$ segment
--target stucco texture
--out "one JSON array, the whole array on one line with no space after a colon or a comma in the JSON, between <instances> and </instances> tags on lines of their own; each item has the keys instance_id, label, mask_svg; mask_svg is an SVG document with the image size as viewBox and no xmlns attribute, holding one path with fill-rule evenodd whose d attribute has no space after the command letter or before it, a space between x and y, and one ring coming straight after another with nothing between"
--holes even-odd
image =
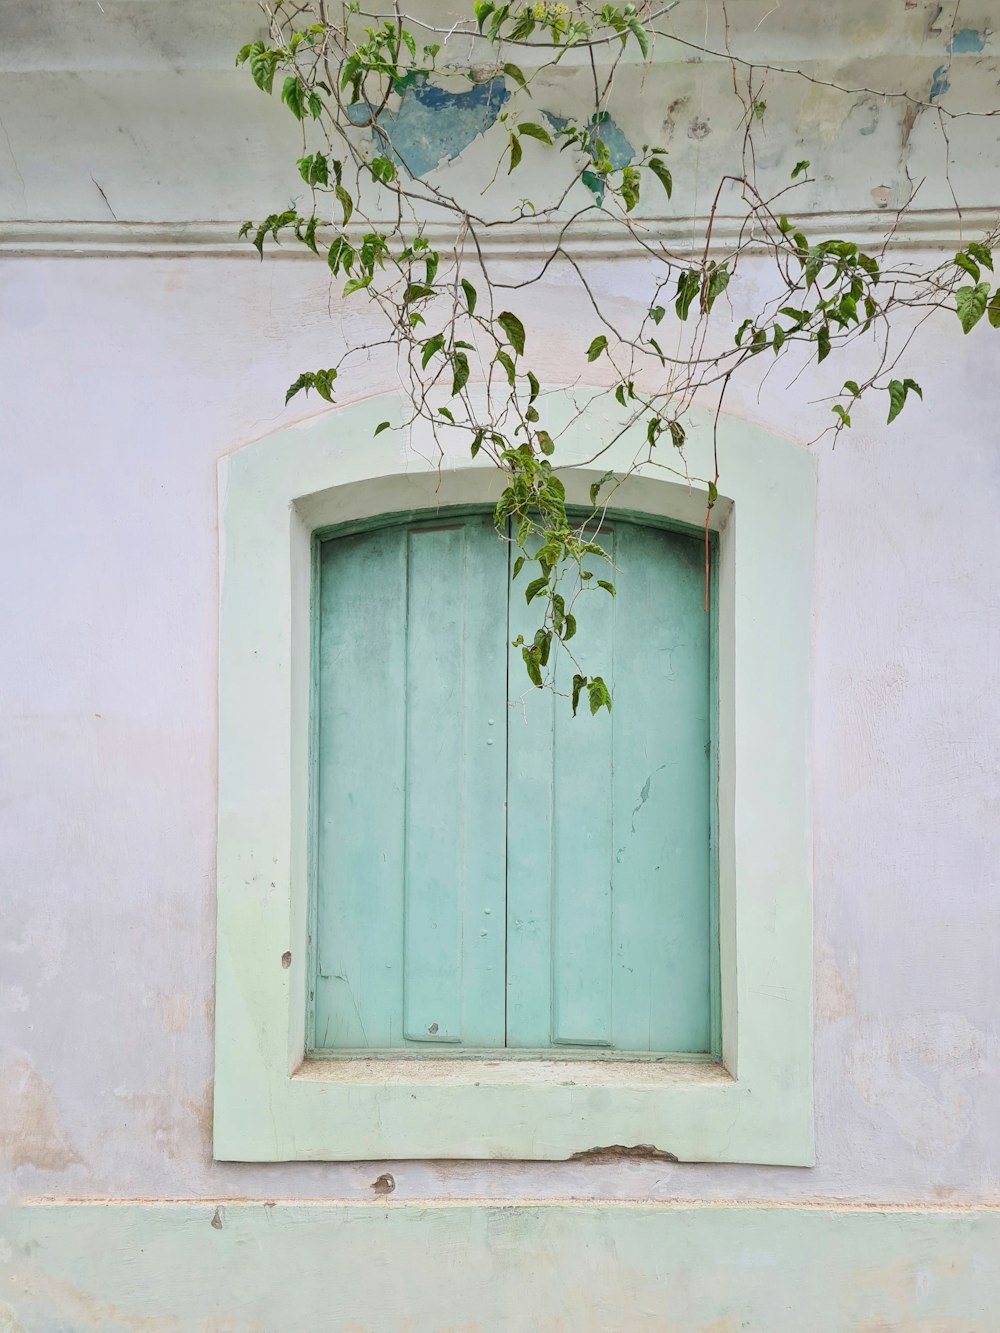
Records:
<instances>
[{"instance_id":1,"label":"stucco texture","mask_svg":"<svg viewBox=\"0 0 1000 1333\"><path fill-rule=\"evenodd\" d=\"M22 1197L368 1197L383 1164L239 1166L211 1162L217 607L216 463L220 455L287 422L282 391L299 370L365 330L358 313L329 303L323 274L307 265L206 259L22 260L7 265L3 482L3 713L1 858L6 878L0 993L5 1051L0 1096L5 1189ZM990 343L938 322L920 332L907 364L926 392L889 431L869 414L833 449L821 443L815 591L814 730L817 1165L813 1170L649 1163L408 1163L393 1167L397 1198L791 1199L997 1202L998 1198L996 971L985 941L996 937L1000 786L992 715L1000 668L1000 577L996 564L998 465L993 426L1000 408ZM536 295L538 372L558 384L577 363L581 309L555 285ZM805 441L826 413L814 382L773 382L758 404L752 385L732 408ZM612 300L626 304L635 274L617 264L599 274ZM373 360L355 390L393 389L393 366Z\"/></svg>"}]
</instances>

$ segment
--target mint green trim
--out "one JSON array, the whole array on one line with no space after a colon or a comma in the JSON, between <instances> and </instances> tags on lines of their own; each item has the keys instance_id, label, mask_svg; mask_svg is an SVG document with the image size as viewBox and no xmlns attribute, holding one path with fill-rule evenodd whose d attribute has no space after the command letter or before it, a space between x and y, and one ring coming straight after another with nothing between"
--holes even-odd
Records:
<instances>
[{"instance_id":1,"label":"mint green trim","mask_svg":"<svg viewBox=\"0 0 1000 1333\"><path fill-rule=\"evenodd\" d=\"M381 397L354 404L255 442L222 461L220 472L221 585L217 1013L215 1154L225 1160L503 1157L556 1160L604 1143L651 1143L685 1160L809 1165L812 1161L811 818L808 777L811 579L815 492L814 460L807 451L744 421L724 420L720 426L721 483L711 525L718 534L720 1065L684 1062L576 1061L570 1078L560 1060L303 1061L308 967L310 594L313 533L339 523L369 521L379 515L496 502L501 480L493 469L457 455L436 466L429 440L391 430L371 438L381 419L400 420L397 400ZM703 521L706 486L663 469L629 479L614 496L617 507L696 527ZM639 445L625 436L598 468L567 473L569 501L586 505L587 487L609 466L627 467ZM693 477L712 475L711 423L706 415L691 428L687 456ZM580 394L551 394L546 401L553 427L572 419ZM586 458L589 439L582 431L559 444L565 462Z\"/></svg>"},{"instance_id":2,"label":"mint green trim","mask_svg":"<svg viewBox=\"0 0 1000 1333\"><path fill-rule=\"evenodd\" d=\"M485 1200L448 1202L390 1197L347 1203L221 1200L23 1205L6 1209L0 1229L0 1328L13 1333L67 1333L71 1330L249 1333L357 1333L361 1330L499 1333L563 1333L567 1330L708 1333L853 1333L858 1329L922 1333L995 1333L1000 1302L1000 1208L913 1208L626 1202L614 1204ZM579 1166L575 1186L582 1194L587 1168Z\"/></svg>"}]
</instances>

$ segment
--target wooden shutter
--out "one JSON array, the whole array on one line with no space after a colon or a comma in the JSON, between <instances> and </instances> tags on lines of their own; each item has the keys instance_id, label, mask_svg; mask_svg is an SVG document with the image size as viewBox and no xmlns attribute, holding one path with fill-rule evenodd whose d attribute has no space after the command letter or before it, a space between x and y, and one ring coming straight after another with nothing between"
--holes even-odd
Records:
<instances>
[{"instance_id":1,"label":"wooden shutter","mask_svg":"<svg viewBox=\"0 0 1000 1333\"><path fill-rule=\"evenodd\" d=\"M420 1043L483 1048L601 1048L641 1052L706 1051L710 1048L710 618L703 610L703 548L697 538L618 520L600 534L617 568L594 562L595 577L611 577L618 595L586 591L578 604L580 631L571 646L582 667L614 682L614 712L572 717L567 699L530 687L509 639L537 628L540 604L524 606L525 574L509 585L508 546L497 539L488 515L387 528L323 543L320 558L315 1045L319 1049L394 1048ZM568 694L574 665L558 653L556 689Z\"/></svg>"},{"instance_id":2,"label":"wooden shutter","mask_svg":"<svg viewBox=\"0 0 1000 1333\"><path fill-rule=\"evenodd\" d=\"M613 681L613 711L573 718L566 698L529 688L509 712L509 843L507 987L507 1045L512 1047L579 1046L642 1052L707 1052L710 1048L711 905L710 890L710 616L704 612L704 556L698 538L617 520L599 534L616 567L597 560L588 568L617 585L614 599L601 590L583 592L577 607L580 629L571 645L583 669ZM533 613L515 595L513 631L534 629ZM574 667L560 653L555 688L568 694Z\"/></svg>"},{"instance_id":3,"label":"wooden shutter","mask_svg":"<svg viewBox=\"0 0 1000 1333\"><path fill-rule=\"evenodd\" d=\"M434 524L391 527L322 543L320 560L320 626L317 699L319 714L315 1043L318 1048L383 1048L425 1042L491 1047L504 1045L504 932L506 655L503 640L507 590L505 552L487 515Z\"/></svg>"}]
</instances>

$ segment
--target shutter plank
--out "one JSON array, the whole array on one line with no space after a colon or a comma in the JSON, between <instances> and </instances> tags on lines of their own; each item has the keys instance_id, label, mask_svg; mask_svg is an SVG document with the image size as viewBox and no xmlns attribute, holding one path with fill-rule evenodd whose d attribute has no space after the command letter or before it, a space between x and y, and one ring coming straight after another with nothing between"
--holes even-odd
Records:
<instances>
[{"instance_id":1,"label":"shutter plank","mask_svg":"<svg viewBox=\"0 0 1000 1333\"><path fill-rule=\"evenodd\" d=\"M381 1048L402 1045L405 686L405 618L406 556L405 531L391 528L323 543L320 551L319 652L316 704L318 709L317 963L314 1042L317 1048Z\"/></svg>"},{"instance_id":2,"label":"shutter plank","mask_svg":"<svg viewBox=\"0 0 1000 1333\"><path fill-rule=\"evenodd\" d=\"M405 952L405 1036L409 1041L455 1042L483 1046L503 1045L505 772L503 717L506 689L503 643L506 598L505 549L487 520L476 518L455 527L417 527L409 533L407 681Z\"/></svg>"},{"instance_id":3,"label":"shutter plank","mask_svg":"<svg viewBox=\"0 0 1000 1333\"><path fill-rule=\"evenodd\" d=\"M699 538L623 523L618 530L619 596L615 715L614 803L617 833L614 888L615 1046L626 1051L704 1052L710 1049L710 729L710 614L704 611L704 548Z\"/></svg>"},{"instance_id":4,"label":"shutter plank","mask_svg":"<svg viewBox=\"0 0 1000 1333\"><path fill-rule=\"evenodd\" d=\"M391 527L323 543L320 560L319 745L315 1043L320 1049L397 1048L415 1042L495 1046L504 1044L504 757L506 552L487 519L476 516L449 523Z\"/></svg>"}]
</instances>

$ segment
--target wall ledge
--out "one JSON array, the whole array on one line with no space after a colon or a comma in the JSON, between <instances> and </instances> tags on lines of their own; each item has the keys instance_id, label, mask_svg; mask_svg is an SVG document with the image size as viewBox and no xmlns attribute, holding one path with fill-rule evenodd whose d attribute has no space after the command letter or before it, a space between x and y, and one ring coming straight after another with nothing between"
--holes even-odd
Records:
<instances>
[{"instance_id":1,"label":"wall ledge","mask_svg":"<svg viewBox=\"0 0 1000 1333\"><path fill-rule=\"evenodd\" d=\"M239 221L177 221L11 220L0 222L0 255L27 258L50 257L80 258L201 256L258 260L247 238L238 241ZM797 213L796 223L807 232L846 239L868 248L917 249L954 249L1000 225L1000 211L989 207L963 210L932 209L909 212L894 229L897 215L893 211ZM483 232L482 251L489 258L540 258L547 254L557 233L557 224L525 222ZM656 217L637 221L648 238L678 254L703 250L706 218ZM570 252L607 260L631 257L622 250L620 224L595 220L576 224L563 243ZM713 254L722 252L736 244L744 218L719 216L715 220ZM269 258L302 260L315 258L305 247L287 244L269 248ZM447 248L455 228L439 224L426 226L426 236L436 248Z\"/></svg>"}]
</instances>

